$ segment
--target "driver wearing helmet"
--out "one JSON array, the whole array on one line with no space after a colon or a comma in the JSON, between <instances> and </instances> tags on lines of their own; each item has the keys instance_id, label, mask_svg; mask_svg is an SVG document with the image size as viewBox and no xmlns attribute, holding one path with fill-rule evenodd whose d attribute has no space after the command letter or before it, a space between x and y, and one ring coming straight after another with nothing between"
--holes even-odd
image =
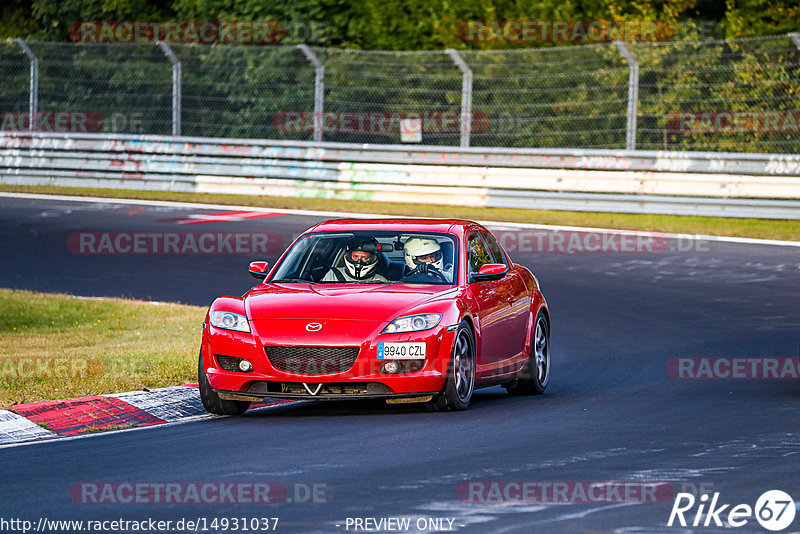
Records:
<instances>
[{"instance_id":1,"label":"driver wearing helmet","mask_svg":"<svg viewBox=\"0 0 800 534\"><path fill-rule=\"evenodd\" d=\"M379 244L375 238L361 236L355 236L348 241L344 253L345 270L333 266L323 278L322 282L340 282L375 283L388 282L385 277L376 272L379 260Z\"/></svg>"},{"instance_id":2,"label":"driver wearing helmet","mask_svg":"<svg viewBox=\"0 0 800 534\"><path fill-rule=\"evenodd\" d=\"M445 279L449 277L449 273L445 273L445 269L441 247L437 241L433 239L424 237L411 237L405 243L403 247L404 253L404 257L407 268L405 276L426 275L433 277Z\"/></svg>"}]
</instances>

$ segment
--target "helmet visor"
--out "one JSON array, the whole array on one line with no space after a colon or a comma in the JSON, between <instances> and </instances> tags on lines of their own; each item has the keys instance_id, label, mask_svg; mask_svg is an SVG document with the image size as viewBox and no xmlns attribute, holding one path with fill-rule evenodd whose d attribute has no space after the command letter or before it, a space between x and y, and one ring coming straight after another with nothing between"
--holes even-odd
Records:
<instances>
[{"instance_id":1,"label":"helmet visor","mask_svg":"<svg viewBox=\"0 0 800 534\"><path fill-rule=\"evenodd\" d=\"M367 251L361 250L354 250L350 252L350 260L354 263L369 264L373 259L373 253Z\"/></svg>"},{"instance_id":2,"label":"helmet visor","mask_svg":"<svg viewBox=\"0 0 800 534\"><path fill-rule=\"evenodd\" d=\"M416 256L414 258L417 262L428 263L433 263L437 262L441 260L443 256L441 250L435 252L427 254Z\"/></svg>"}]
</instances>

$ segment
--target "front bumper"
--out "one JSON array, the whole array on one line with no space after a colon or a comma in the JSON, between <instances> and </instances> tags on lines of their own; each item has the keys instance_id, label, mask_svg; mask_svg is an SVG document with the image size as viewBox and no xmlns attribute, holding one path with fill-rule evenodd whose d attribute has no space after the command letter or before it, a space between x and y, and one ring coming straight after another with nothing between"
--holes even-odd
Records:
<instances>
[{"instance_id":1,"label":"front bumper","mask_svg":"<svg viewBox=\"0 0 800 534\"><path fill-rule=\"evenodd\" d=\"M368 386L381 385L383 384L367 384L365 389L358 386L358 390L350 385L346 385L334 383L324 384L320 389L319 384L303 384L268 382L254 382L247 392L215 390L223 400L258 401L273 399L306 400L324 400L385 399L390 402L397 403L427 402L440 392L437 391L408 393L393 393L382 391L378 389L373 390ZM259 392L260 388L270 390L265 393Z\"/></svg>"},{"instance_id":2,"label":"front bumper","mask_svg":"<svg viewBox=\"0 0 800 534\"><path fill-rule=\"evenodd\" d=\"M261 341L251 334L216 329L208 325L203 335L203 363L210 387L224 398L243 400L258 400L266 397L290 399L335 400L361 398L378 398L399 399L433 395L442 390L449 364L455 333L441 325L428 331L401 334L379 335L361 342L354 365L345 371L322 374L305 374L278 369L267 356L271 343ZM419 371L385 375L380 369L385 360L377 359L377 344L379 342L426 342L426 357ZM217 355L248 359L254 368L251 372L228 371L221 368ZM336 346L331 339L317 338L318 347ZM298 346L309 346L304 343L297 343Z\"/></svg>"}]
</instances>

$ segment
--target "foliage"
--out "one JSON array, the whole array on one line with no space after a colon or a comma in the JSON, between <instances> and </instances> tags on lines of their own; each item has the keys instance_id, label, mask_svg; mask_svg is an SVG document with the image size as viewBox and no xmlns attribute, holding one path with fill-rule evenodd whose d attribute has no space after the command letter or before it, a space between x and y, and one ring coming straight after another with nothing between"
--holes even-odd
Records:
<instances>
[{"instance_id":1,"label":"foliage","mask_svg":"<svg viewBox=\"0 0 800 534\"><path fill-rule=\"evenodd\" d=\"M790 0L633 0L588 0L564 2L553 0L535 0L524 2L513 0L365 0L354 2L343 0L163 0L8 0L2 10L0 36L67 41L67 27L77 21L120 21L124 20L157 21L181 20L186 21L217 20L223 21L278 20L288 29L287 44L305 42L313 45L366 49L401 50L429 50L447 47L482 49L519 46L507 43L465 43L459 39L459 25L468 20L654 20L695 26L697 22L719 24L709 37L730 38L783 33L800 29L800 5Z\"/></svg>"}]
</instances>

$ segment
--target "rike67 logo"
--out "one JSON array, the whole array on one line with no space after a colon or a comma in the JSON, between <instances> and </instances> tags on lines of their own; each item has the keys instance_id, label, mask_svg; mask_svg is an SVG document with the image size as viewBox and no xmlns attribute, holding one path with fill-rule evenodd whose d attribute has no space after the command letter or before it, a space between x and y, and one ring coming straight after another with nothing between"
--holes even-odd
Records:
<instances>
[{"instance_id":1,"label":"rike67 logo","mask_svg":"<svg viewBox=\"0 0 800 534\"><path fill-rule=\"evenodd\" d=\"M741 527L747 525L754 517L763 528L772 531L782 531L791 525L796 515L795 503L788 493L778 490L770 490L760 496L753 507L747 504L732 505L719 503L720 493L715 491L709 502L709 494L703 494L697 499L690 493L677 493L667 525L671 527L677 522L675 526L688 527L687 518L693 527Z\"/></svg>"}]
</instances>

